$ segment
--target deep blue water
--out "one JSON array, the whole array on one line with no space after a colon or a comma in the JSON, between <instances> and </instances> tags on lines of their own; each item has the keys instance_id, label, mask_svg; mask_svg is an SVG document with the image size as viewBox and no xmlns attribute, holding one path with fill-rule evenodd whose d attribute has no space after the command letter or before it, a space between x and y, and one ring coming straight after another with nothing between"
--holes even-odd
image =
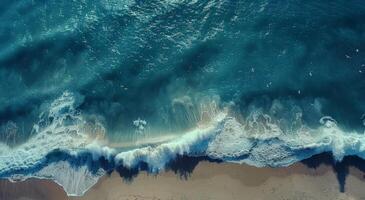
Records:
<instances>
[{"instance_id":1,"label":"deep blue water","mask_svg":"<svg viewBox=\"0 0 365 200\"><path fill-rule=\"evenodd\" d=\"M304 109L315 99L322 101L322 113L331 116L348 128L360 128L362 124L361 118L365 111L365 48L365 5L364 1L244 1L128 1L108 0L98 1L2 1L0 20L0 124L5 127L8 122L14 122L23 136L29 134L30 129L44 106L66 90L74 92L78 95L80 110L102 121L111 134L123 134L132 128L132 119L144 118L153 129L171 130L188 126L178 115L184 115L186 105L173 104L175 98L188 97L191 104L197 104L203 97L217 95L224 102L235 101L238 110L244 113L247 105L256 100L263 108L275 99L288 99ZM309 110L304 112L304 118L311 123L318 123L318 116Z\"/></svg>"}]
</instances>

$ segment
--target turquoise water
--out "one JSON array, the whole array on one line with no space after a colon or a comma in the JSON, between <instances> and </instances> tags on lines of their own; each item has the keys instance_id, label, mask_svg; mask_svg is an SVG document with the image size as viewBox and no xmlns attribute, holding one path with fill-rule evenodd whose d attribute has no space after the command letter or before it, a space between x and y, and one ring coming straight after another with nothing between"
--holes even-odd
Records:
<instances>
[{"instance_id":1,"label":"turquoise water","mask_svg":"<svg viewBox=\"0 0 365 200\"><path fill-rule=\"evenodd\" d=\"M171 140L187 141L182 135L205 135L198 140L189 139L189 149L178 151L170 150L165 160L175 153L182 154L194 152L225 160L245 162L257 166L284 166L324 151L333 151L336 158L341 159L346 155L362 155L365 111L365 2L361 0L339 1L250 0L240 1L208 0L185 1L181 0L154 0L48 1L35 0L9 1L3 0L0 4L0 123L1 155L13 159L20 156L18 150L35 141L37 137L46 138L44 143L32 146L42 145L40 157L21 165L0 164L0 175L8 177L13 167L20 174L34 174L25 169L55 149L68 150L90 150L89 144L99 143L116 151L108 155L113 157L127 149L150 145L154 147ZM73 132L81 133L76 137L68 135L64 141L58 143L52 133ZM269 146L273 148L274 155L281 155L270 160L260 157L271 153L262 151ZM216 127L208 130L224 130L219 136L205 136L206 127ZM220 144L225 141L237 141L236 145ZM146 157L153 167L153 158ZM227 133L228 125L234 134Z\"/></svg>"},{"instance_id":2,"label":"turquoise water","mask_svg":"<svg viewBox=\"0 0 365 200\"><path fill-rule=\"evenodd\" d=\"M152 132L164 132L189 127L190 120L182 119L187 105L176 105L174 100L184 99L194 106L203 98L212 98L215 94L224 102L234 102L241 111L249 103L264 96L270 100L290 97L296 104L317 98L324 101L323 110L325 115L330 115L347 127L358 128L362 126L361 117L365 110L363 102L364 98L364 26L363 19L365 6L362 1L305 2L293 1L115 1L82 1L78 2L40 1L1 2L1 11L0 91L0 124L15 123L22 135L28 135L44 104L49 103L67 90L77 93L79 108L85 113L101 121L111 135L133 134L132 121L139 118L146 120ZM316 123L318 119L310 113L305 118Z\"/></svg>"}]
</instances>

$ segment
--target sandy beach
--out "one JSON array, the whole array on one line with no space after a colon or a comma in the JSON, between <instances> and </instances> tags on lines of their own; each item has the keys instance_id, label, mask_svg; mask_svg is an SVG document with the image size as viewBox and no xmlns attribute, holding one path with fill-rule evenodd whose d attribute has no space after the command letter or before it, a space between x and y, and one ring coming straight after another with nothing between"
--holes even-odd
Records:
<instances>
[{"instance_id":1,"label":"sandy beach","mask_svg":"<svg viewBox=\"0 0 365 200\"><path fill-rule=\"evenodd\" d=\"M365 181L362 172L356 168L350 167L350 172L346 179L345 192L341 193L339 189L339 183L331 166L325 165L321 165L315 169L309 168L305 165L301 163L296 164L286 168L258 168L245 165L217 163L213 163L205 161L199 163L194 170L186 179L178 175L171 171L164 172L157 175L150 175L143 171L131 181L123 181L118 173L113 173L109 176L105 176L82 197L68 197L61 187L51 181L33 179L17 183L12 183L8 181L0 181L0 199L5 200L64 200L68 199L75 200L179 200L191 199L195 200L246 199L291 199L329 199L333 200L338 199L365 199Z\"/></svg>"}]
</instances>

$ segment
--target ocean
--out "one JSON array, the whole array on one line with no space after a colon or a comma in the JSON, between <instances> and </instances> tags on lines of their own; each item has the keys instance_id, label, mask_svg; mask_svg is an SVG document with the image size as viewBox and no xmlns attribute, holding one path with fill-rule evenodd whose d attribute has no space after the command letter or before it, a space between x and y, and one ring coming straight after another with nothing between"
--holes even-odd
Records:
<instances>
[{"instance_id":1,"label":"ocean","mask_svg":"<svg viewBox=\"0 0 365 200\"><path fill-rule=\"evenodd\" d=\"M62 186L69 195L81 195L103 175L117 168L135 170L144 169L152 173L158 173L179 156L204 157L225 162L244 163L259 167L284 167L321 153L330 152L338 162L346 156L355 155L365 159L365 4L363 0L336 1L252 0L100 0L60 1L25 0L19 1L1 0L0 8L0 177L16 181L33 177L53 180Z\"/></svg>"}]
</instances>

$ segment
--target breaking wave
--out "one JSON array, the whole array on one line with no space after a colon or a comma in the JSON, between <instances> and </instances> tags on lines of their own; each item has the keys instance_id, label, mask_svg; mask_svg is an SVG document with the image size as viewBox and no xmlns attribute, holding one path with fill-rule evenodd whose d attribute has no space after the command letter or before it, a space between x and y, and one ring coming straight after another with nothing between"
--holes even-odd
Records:
<instances>
[{"instance_id":1,"label":"breaking wave","mask_svg":"<svg viewBox=\"0 0 365 200\"><path fill-rule=\"evenodd\" d=\"M33 128L34 134L26 143L13 147L2 144L0 154L0 177L16 181L23 180L30 177L52 179L62 186L69 195L81 195L89 188L96 183L98 179L109 171L121 166L130 169L138 169L141 163L147 164L149 172L157 173L165 168L169 162L173 161L178 156L204 156L226 162L243 163L259 167L281 167L289 165L323 152L331 152L336 160L340 161L346 155L356 155L365 159L365 140L363 133L353 132L347 132L340 128L336 121L328 116L321 117L318 128L312 128L302 125L291 132L286 132L268 115L257 109L244 119L238 120L227 107L217 112L209 121L198 126L179 137L162 143L127 149L111 147L100 137L101 133L97 133L89 130L91 125L84 120L82 114L74 108L75 99L72 93L66 92L54 101L47 112L40 115L40 120ZM278 106L279 102L275 102L271 109ZM105 160L104 166L100 160ZM103 130L100 126L97 130Z\"/></svg>"},{"instance_id":2,"label":"breaking wave","mask_svg":"<svg viewBox=\"0 0 365 200\"><path fill-rule=\"evenodd\" d=\"M338 162L348 155L356 155L364 159L365 81L365 27L364 23L365 3L358 1L305 1L239 0L234 1L214 0L152 0L148 1L128 0L41 1L27 0L17 1L1 0L0 8L0 177L18 181L33 177L51 179L63 186L69 195L81 195L103 175L115 169L148 170L154 174L165 169L171 161L181 156L204 157L226 162L243 163L259 167L278 167L287 166L322 152L331 152Z\"/></svg>"}]
</instances>

